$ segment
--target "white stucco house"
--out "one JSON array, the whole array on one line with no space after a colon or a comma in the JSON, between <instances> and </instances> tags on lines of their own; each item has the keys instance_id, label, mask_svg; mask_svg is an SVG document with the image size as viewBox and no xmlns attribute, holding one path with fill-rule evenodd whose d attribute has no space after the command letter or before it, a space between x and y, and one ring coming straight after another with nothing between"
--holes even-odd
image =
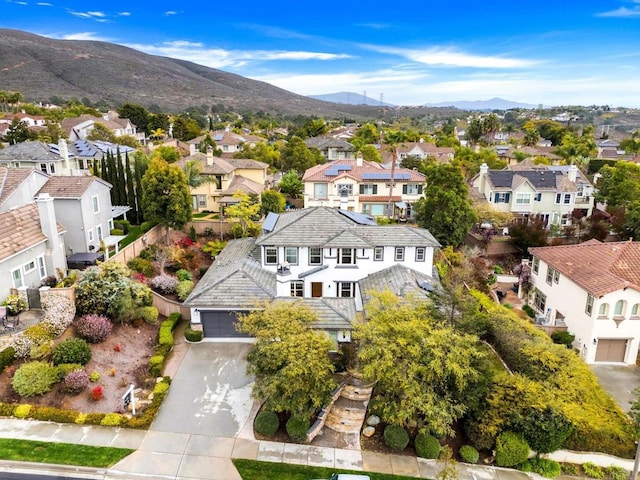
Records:
<instances>
[{"instance_id":1,"label":"white stucco house","mask_svg":"<svg viewBox=\"0 0 640 480\"><path fill-rule=\"evenodd\" d=\"M258 302L281 301L300 302L315 311L320 319L314 327L326 331L336 344L350 341L353 324L365 307L367 295L372 291L381 291L388 288L401 297L410 293L425 295L434 287L433 253L440 245L426 229L396 225L380 226L369 216L327 207L314 207L278 214L269 214L262 227L262 234L257 238L247 238L230 241L183 304L190 307L192 327L203 329L205 337L242 337L235 329L236 315L257 308Z\"/></svg>"},{"instance_id":2,"label":"white stucco house","mask_svg":"<svg viewBox=\"0 0 640 480\"><path fill-rule=\"evenodd\" d=\"M533 306L540 315L539 322L549 325L564 326L575 336L574 346L587 363L598 363L609 362L636 365L640 339L640 242L624 242L602 243L595 239L581 244L573 245L529 248L532 257L532 280L534 287L531 294Z\"/></svg>"},{"instance_id":3,"label":"white stucco house","mask_svg":"<svg viewBox=\"0 0 640 480\"><path fill-rule=\"evenodd\" d=\"M593 211L594 201L593 197L594 187L575 165L563 166L555 166L533 165L528 162L523 165L514 165L501 170L490 170L486 164L481 165L479 174L472 179L472 187L479 193L479 197L485 199L493 209L503 212L509 212L524 218L533 215L539 215L547 226L556 225L566 226L571 224L571 215L574 210L581 210L585 217L589 217Z\"/></svg>"}]
</instances>

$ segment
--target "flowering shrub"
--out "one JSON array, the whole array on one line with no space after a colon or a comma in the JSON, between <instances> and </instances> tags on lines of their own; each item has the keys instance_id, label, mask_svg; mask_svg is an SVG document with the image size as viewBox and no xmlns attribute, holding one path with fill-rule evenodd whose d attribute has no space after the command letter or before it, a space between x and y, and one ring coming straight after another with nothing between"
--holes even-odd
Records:
<instances>
[{"instance_id":1,"label":"flowering shrub","mask_svg":"<svg viewBox=\"0 0 640 480\"><path fill-rule=\"evenodd\" d=\"M7 307L7 312L11 315L16 315L26 309L28 305L26 301L18 295L9 295L2 304Z\"/></svg>"},{"instance_id":2,"label":"flowering shrub","mask_svg":"<svg viewBox=\"0 0 640 480\"><path fill-rule=\"evenodd\" d=\"M74 303L66 297L61 295L49 294L42 299L42 306L45 313L41 322L46 324L56 336L64 332L68 326L72 323L75 316L76 310Z\"/></svg>"},{"instance_id":3,"label":"flowering shrub","mask_svg":"<svg viewBox=\"0 0 640 480\"><path fill-rule=\"evenodd\" d=\"M177 278L171 276L165 275L158 275L151 280L151 287L162 294L170 294L175 292L178 284Z\"/></svg>"},{"instance_id":4,"label":"flowering shrub","mask_svg":"<svg viewBox=\"0 0 640 480\"><path fill-rule=\"evenodd\" d=\"M147 278L144 274L140 273L133 273L132 276L132 278L136 281L140 283L146 283L147 279Z\"/></svg>"},{"instance_id":5,"label":"flowering shrub","mask_svg":"<svg viewBox=\"0 0 640 480\"><path fill-rule=\"evenodd\" d=\"M79 318L74 323L75 328L77 335L90 343L99 343L105 341L112 331L112 324L108 317L102 315L90 314Z\"/></svg>"},{"instance_id":6,"label":"flowering shrub","mask_svg":"<svg viewBox=\"0 0 640 480\"><path fill-rule=\"evenodd\" d=\"M16 358L25 358L29 356L32 348L34 347L34 342L30 337L25 334L16 337L11 345L14 349Z\"/></svg>"},{"instance_id":7,"label":"flowering shrub","mask_svg":"<svg viewBox=\"0 0 640 480\"><path fill-rule=\"evenodd\" d=\"M196 242L191 238L187 236L176 242L177 245L184 248L189 247L193 245L195 245Z\"/></svg>"},{"instance_id":8,"label":"flowering shrub","mask_svg":"<svg viewBox=\"0 0 640 480\"><path fill-rule=\"evenodd\" d=\"M104 395L104 390L102 386L98 385L98 386L92 388L91 391L91 397L94 401L98 401L102 399Z\"/></svg>"},{"instance_id":9,"label":"flowering shrub","mask_svg":"<svg viewBox=\"0 0 640 480\"><path fill-rule=\"evenodd\" d=\"M121 352L121 345L119 344L115 344L114 347L113 346L115 352Z\"/></svg>"},{"instance_id":10,"label":"flowering shrub","mask_svg":"<svg viewBox=\"0 0 640 480\"><path fill-rule=\"evenodd\" d=\"M94 383L98 381L100 377L100 376L99 372L93 370L89 376L89 380Z\"/></svg>"},{"instance_id":11,"label":"flowering shrub","mask_svg":"<svg viewBox=\"0 0 640 480\"><path fill-rule=\"evenodd\" d=\"M67 393L74 395L78 394L85 390L89 383L89 377L85 370L75 370L67 375L64 379L62 383L62 390Z\"/></svg>"},{"instance_id":12,"label":"flowering shrub","mask_svg":"<svg viewBox=\"0 0 640 480\"><path fill-rule=\"evenodd\" d=\"M183 269L180 269L176 272L176 276L180 282L188 280L192 280L193 278L192 274L187 270Z\"/></svg>"}]
</instances>

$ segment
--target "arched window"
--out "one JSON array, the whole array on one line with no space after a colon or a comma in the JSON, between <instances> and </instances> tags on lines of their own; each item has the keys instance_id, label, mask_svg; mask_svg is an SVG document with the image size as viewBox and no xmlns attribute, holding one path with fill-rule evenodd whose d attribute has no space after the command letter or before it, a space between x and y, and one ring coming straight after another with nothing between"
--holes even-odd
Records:
<instances>
[{"instance_id":1,"label":"arched window","mask_svg":"<svg viewBox=\"0 0 640 480\"><path fill-rule=\"evenodd\" d=\"M636 317L640 316L640 304L636 303L637 304L634 304L631 310L631 315L632 317Z\"/></svg>"},{"instance_id":2,"label":"arched window","mask_svg":"<svg viewBox=\"0 0 640 480\"><path fill-rule=\"evenodd\" d=\"M624 314L626 303L624 300L618 300L615 305L614 312L614 316L623 316Z\"/></svg>"},{"instance_id":3,"label":"arched window","mask_svg":"<svg viewBox=\"0 0 640 480\"><path fill-rule=\"evenodd\" d=\"M604 317L608 316L609 304L607 303L602 303L599 308L598 315L598 316L603 317Z\"/></svg>"}]
</instances>

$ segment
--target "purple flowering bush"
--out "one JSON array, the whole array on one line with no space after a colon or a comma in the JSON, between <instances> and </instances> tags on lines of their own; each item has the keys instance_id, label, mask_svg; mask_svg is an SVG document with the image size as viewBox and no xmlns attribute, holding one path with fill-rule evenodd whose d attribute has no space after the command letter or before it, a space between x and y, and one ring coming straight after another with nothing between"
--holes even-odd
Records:
<instances>
[{"instance_id":1,"label":"purple flowering bush","mask_svg":"<svg viewBox=\"0 0 640 480\"><path fill-rule=\"evenodd\" d=\"M89 383L89 377L85 370L80 369L70 372L64 379L61 387L64 392L74 395L78 394L85 390Z\"/></svg>"},{"instance_id":2,"label":"purple flowering bush","mask_svg":"<svg viewBox=\"0 0 640 480\"><path fill-rule=\"evenodd\" d=\"M112 331L112 323L109 318L103 315L92 314L77 318L74 322L75 330L78 336L90 343L99 343L105 341Z\"/></svg>"},{"instance_id":3,"label":"purple flowering bush","mask_svg":"<svg viewBox=\"0 0 640 480\"><path fill-rule=\"evenodd\" d=\"M175 293L178 283L178 278L167 275L159 275L152 278L150 282L152 288L162 294L170 294Z\"/></svg>"}]
</instances>

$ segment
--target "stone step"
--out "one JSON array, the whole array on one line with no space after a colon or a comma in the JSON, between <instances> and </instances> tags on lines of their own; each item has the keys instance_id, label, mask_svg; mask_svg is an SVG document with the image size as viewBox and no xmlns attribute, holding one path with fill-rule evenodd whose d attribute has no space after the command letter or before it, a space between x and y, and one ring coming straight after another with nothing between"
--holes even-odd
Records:
<instances>
[{"instance_id":1,"label":"stone step","mask_svg":"<svg viewBox=\"0 0 640 480\"><path fill-rule=\"evenodd\" d=\"M345 385L342 391L341 396L351 400L358 401L367 401L370 399L372 391L372 387L359 387L351 385Z\"/></svg>"},{"instance_id":2,"label":"stone step","mask_svg":"<svg viewBox=\"0 0 640 480\"><path fill-rule=\"evenodd\" d=\"M330 413L326 420L325 427L329 428L337 432L344 433L359 433L362 426L362 420L353 419L349 418L341 417Z\"/></svg>"},{"instance_id":3,"label":"stone step","mask_svg":"<svg viewBox=\"0 0 640 480\"><path fill-rule=\"evenodd\" d=\"M330 410L329 415L331 415L351 420L356 420L362 422L364 421L366 414L366 410L362 408L358 408L342 407L334 404Z\"/></svg>"}]
</instances>

